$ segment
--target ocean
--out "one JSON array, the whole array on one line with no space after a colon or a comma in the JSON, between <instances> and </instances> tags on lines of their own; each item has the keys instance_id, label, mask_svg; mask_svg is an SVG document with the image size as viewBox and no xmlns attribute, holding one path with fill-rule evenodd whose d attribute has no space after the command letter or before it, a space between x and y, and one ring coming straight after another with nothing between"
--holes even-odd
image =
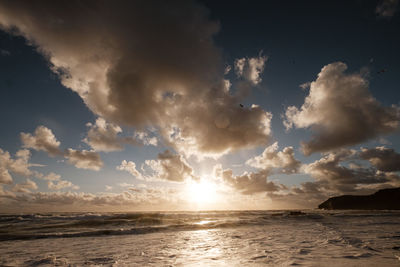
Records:
<instances>
[{"instance_id":1,"label":"ocean","mask_svg":"<svg viewBox=\"0 0 400 267\"><path fill-rule=\"evenodd\" d=\"M130 213L56 213L48 214L0 215L0 266L298 266L400 266L400 211L338 211L304 210L302 211L216 211L194 212L152 212Z\"/></svg>"}]
</instances>

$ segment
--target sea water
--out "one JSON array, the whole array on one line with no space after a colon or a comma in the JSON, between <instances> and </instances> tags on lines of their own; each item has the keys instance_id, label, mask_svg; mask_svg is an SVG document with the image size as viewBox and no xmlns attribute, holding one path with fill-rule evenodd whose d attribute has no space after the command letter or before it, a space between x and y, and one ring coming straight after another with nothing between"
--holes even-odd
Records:
<instances>
[{"instance_id":1,"label":"sea water","mask_svg":"<svg viewBox=\"0 0 400 267\"><path fill-rule=\"evenodd\" d=\"M334 211L304 210L295 212L291 211L227 211L116 213L68 213L46 214L0 215L0 266L298 266L400 266L400 212L390 211Z\"/></svg>"}]
</instances>

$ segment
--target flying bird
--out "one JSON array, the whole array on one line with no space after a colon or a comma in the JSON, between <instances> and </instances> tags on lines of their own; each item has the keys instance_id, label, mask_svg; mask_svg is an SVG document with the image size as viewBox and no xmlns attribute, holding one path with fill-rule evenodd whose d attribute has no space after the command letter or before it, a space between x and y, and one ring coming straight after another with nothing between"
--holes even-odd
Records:
<instances>
[{"instance_id":1,"label":"flying bird","mask_svg":"<svg viewBox=\"0 0 400 267\"><path fill-rule=\"evenodd\" d=\"M239 104L239 105L242 109L244 106L243 104Z\"/></svg>"}]
</instances>

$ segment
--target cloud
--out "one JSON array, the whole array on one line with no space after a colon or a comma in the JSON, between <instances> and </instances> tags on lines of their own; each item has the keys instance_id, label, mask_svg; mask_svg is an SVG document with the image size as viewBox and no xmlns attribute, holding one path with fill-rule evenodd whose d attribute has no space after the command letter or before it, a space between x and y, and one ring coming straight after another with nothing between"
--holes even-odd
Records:
<instances>
[{"instance_id":1,"label":"cloud","mask_svg":"<svg viewBox=\"0 0 400 267\"><path fill-rule=\"evenodd\" d=\"M316 80L311 83L309 94L305 99L304 103L300 109L294 106L287 107L284 124L288 130L294 126L298 128L311 128L315 134L311 140L302 144L303 152L307 155L316 152L327 151L345 146L358 144L367 140L373 138L395 131L399 127L400 109L396 106L388 107L384 107L372 96L368 90L368 81L359 74L346 74L347 65L341 62L336 62L323 67Z\"/></svg>"},{"instance_id":2,"label":"cloud","mask_svg":"<svg viewBox=\"0 0 400 267\"><path fill-rule=\"evenodd\" d=\"M44 126L39 126L35 129L34 136L29 133L21 133L21 140L23 144L23 147L46 152L51 156L55 156L62 155L62 151L59 149L60 143L56 138L53 133L50 129Z\"/></svg>"},{"instance_id":3,"label":"cloud","mask_svg":"<svg viewBox=\"0 0 400 267\"><path fill-rule=\"evenodd\" d=\"M51 1L34 4L28 1L16 3L12 1L0 2L0 26L13 34L24 36L32 44L49 60L52 70L59 75L63 85L77 92L91 111L115 125L132 126L140 130L147 127L153 127L158 130L162 138L177 151L186 155L203 155L216 157L234 150L268 144L270 137L270 122L272 115L258 107L240 108L238 99L230 94L224 75L224 64L221 52L213 43L213 36L219 31L219 24L209 19L208 9L193 1L179 1L175 2L153 1L138 2L134 1L125 1L118 4L102 0L93 2L83 3L76 1ZM256 84L261 81L260 75L267 57L247 58L242 76ZM113 149L120 148L114 144Z\"/></svg>"},{"instance_id":4,"label":"cloud","mask_svg":"<svg viewBox=\"0 0 400 267\"><path fill-rule=\"evenodd\" d=\"M12 177L9 172L5 167L0 166L0 184L11 184L13 181Z\"/></svg>"},{"instance_id":5,"label":"cloud","mask_svg":"<svg viewBox=\"0 0 400 267\"><path fill-rule=\"evenodd\" d=\"M40 177L42 179L49 181L59 181L61 179L61 175L51 172L51 173L48 174L48 175Z\"/></svg>"},{"instance_id":6,"label":"cloud","mask_svg":"<svg viewBox=\"0 0 400 267\"><path fill-rule=\"evenodd\" d=\"M267 170L274 168L280 168L282 173L297 173L301 165L301 162L295 159L293 147L285 147L282 151L278 151L278 142L276 142L265 149L262 154L251 159L247 160L246 164L256 168Z\"/></svg>"},{"instance_id":7,"label":"cloud","mask_svg":"<svg viewBox=\"0 0 400 267\"><path fill-rule=\"evenodd\" d=\"M9 172L19 175L27 177L33 174L29 168L30 166L29 162L30 156L29 150L23 149L16 152L14 160L8 151L4 151L0 148L0 160L1 180L7 182L5 183L10 183L12 180L11 176Z\"/></svg>"},{"instance_id":8,"label":"cloud","mask_svg":"<svg viewBox=\"0 0 400 267\"><path fill-rule=\"evenodd\" d=\"M273 114L263 111L259 106L253 105L249 108L241 108L238 104L234 106L223 102L227 100L220 99L221 103L216 103L212 106L208 106L206 112L201 106L191 105L186 106L187 110L187 116L180 117L179 127L174 127L174 125L165 125L163 129L163 135L168 136L168 140L173 147L179 152L188 156L192 155L216 157L229 152L244 148L250 148L256 146L269 144L271 133L270 125Z\"/></svg>"},{"instance_id":9,"label":"cloud","mask_svg":"<svg viewBox=\"0 0 400 267\"><path fill-rule=\"evenodd\" d=\"M182 156L178 154L173 154L170 150L166 150L163 152L158 154L157 160L146 160L145 163L148 167L149 166L154 173L153 178L161 180L165 180L175 182L182 182L188 179L193 179L198 180L197 176L194 176L192 167L190 166Z\"/></svg>"},{"instance_id":10,"label":"cloud","mask_svg":"<svg viewBox=\"0 0 400 267\"><path fill-rule=\"evenodd\" d=\"M12 189L13 192L24 193L30 193L32 189L33 190L37 190L38 188L37 184L33 181L29 179L27 179L26 182L22 183L16 184Z\"/></svg>"},{"instance_id":11,"label":"cloud","mask_svg":"<svg viewBox=\"0 0 400 267\"><path fill-rule=\"evenodd\" d=\"M300 88L304 90L309 89L311 85L311 82L306 82L304 83L299 85Z\"/></svg>"},{"instance_id":12,"label":"cloud","mask_svg":"<svg viewBox=\"0 0 400 267\"><path fill-rule=\"evenodd\" d=\"M102 193L98 194L75 192L40 192L22 193L17 195L9 191L4 191L0 186L0 193L1 211L7 210L9 206L12 210L17 205L20 210L31 211L38 211L42 210L53 211L78 211L95 210L104 211L105 207L109 211L138 209L147 210L151 208L158 207L162 209L169 209L177 207L182 203L182 199L176 190L157 188L144 188L134 192L129 190L121 193ZM10 201L6 202L7 198Z\"/></svg>"},{"instance_id":13,"label":"cloud","mask_svg":"<svg viewBox=\"0 0 400 267\"><path fill-rule=\"evenodd\" d=\"M114 151L118 151L123 149L123 147L118 139L117 135L122 132L122 129L118 126L111 123L107 123L103 118L98 118L94 124L88 123L89 129L87 136L83 141L89 145L96 151L103 151L107 152Z\"/></svg>"},{"instance_id":14,"label":"cloud","mask_svg":"<svg viewBox=\"0 0 400 267\"><path fill-rule=\"evenodd\" d=\"M394 149L383 147L377 147L375 148L361 148L360 156L361 158L369 161L372 166L376 167L379 171L388 172L395 172L400 171L400 154L396 153Z\"/></svg>"},{"instance_id":15,"label":"cloud","mask_svg":"<svg viewBox=\"0 0 400 267\"><path fill-rule=\"evenodd\" d=\"M1 204L4 200L5 199L15 199L16 195L16 194L11 191L7 190L4 190L3 185L0 184L0 202ZM4 204L3 207L4 209Z\"/></svg>"},{"instance_id":16,"label":"cloud","mask_svg":"<svg viewBox=\"0 0 400 267\"><path fill-rule=\"evenodd\" d=\"M389 18L393 17L397 9L398 4L398 0L381 0L377 6L376 8L376 12L378 16L382 17Z\"/></svg>"},{"instance_id":17,"label":"cloud","mask_svg":"<svg viewBox=\"0 0 400 267\"><path fill-rule=\"evenodd\" d=\"M112 191L113 187L108 185L105 185L105 191Z\"/></svg>"},{"instance_id":18,"label":"cloud","mask_svg":"<svg viewBox=\"0 0 400 267\"><path fill-rule=\"evenodd\" d=\"M215 177L222 180L226 184L243 194L248 195L265 192L273 192L278 191L285 188L283 185L277 184L271 181L268 181L268 177L271 173L267 170L263 170L256 172L245 173L241 175L234 176L231 169L223 169L221 165L219 164L214 167L213 172Z\"/></svg>"},{"instance_id":19,"label":"cloud","mask_svg":"<svg viewBox=\"0 0 400 267\"><path fill-rule=\"evenodd\" d=\"M60 143L50 129L44 126L40 126L36 128L34 135L27 133L21 133L21 138L24 147L47 152L51 156L62 156L69 160L67 162L78 168L85 169L96 170L96 171L100 170L103 165L103 163L98 152L83 150L81 151L69 148L63 151L59 148ZM28 162L30 155L30 151L25 149L18 152L17 153L18 158L13 171L15 173L16 168L20 168L20 174L22 171L26 173L25 176L30 175L30 172L26 166L32 166ZM96 121L101 125L103 121ZM99 144L95 142L97 146Z\"/></svg>"},{"instance_id":20,"label":"cloud","mask_svg":"<svg viewBox=\"0 0 400 267\"><path fill-rule=\"evenodd\" d=\"M156 136L150 137L148 133L144 131L136 131L133 136L129 137L121 137L117 135L123 132L122 131L121 127L111 123L107 123L103 118L98 118L94 124L88 123L87 126L90 127L87 136L83 141L89 145L90 145L93 150L98 151L102 151L106 152L123 150L123 144L138 145L150 145L157 146L158 142Z\"/></svg>"},{"instance_id":21,"label":"cloud","mask_svg":"<svg viewBox=\"0 0 400 267\"><path fill-rule=\"evenodd\" d=\"M262 80L260 76L263 71L265 66L265 63L269 57L263 56L261 54L257 57L249 58L244 58L236 59L235 61L234 68L235 66L235 71L238 77L242 77L246 80L250 82L254 85L255 85L259 84Z\"/></svg>"},{"instance_id":22,"label":"cloud","mask_svg":"<svg viewBox=\"0 0 400 267\"><path fill-rule=\"evenodd\" d=\"M134 140L138 140L139 141L145 145L149 145L156 146L158 145L158 140L155 136L151 137L149 135L147 132L140 131L136 131L134 135Z\"/></svg>"},{"instance_id":23,"label":"cloud","mask_svg":"<svg viewBox=\"0 0 400 267\"><path fill-rule=\"evenodd\" d=\"M48 188L54 190L59 190L65 188L70 188L74 190L78 190L79 188L79 186L73 184L72 182L64 180L54 181L49 180L48 183Z\"/></svg>"},{"instance_id":24,"label":"cloud","mask_svg":"<svg viewBox=\"0 0 400 267\"><path fill-rule=\"evenodd\" d=\"M343 193L356 191L360 186L364 185L383 184L392 182L395 177L382 172L378 171L373 168L353 168L347 167L342 163L349 160L354 160L358 158L355 150L342 149L342 150L337 151L325 154L322 158L314 162L304 166L304 172L308 174L318 181L319 186L331 191Z\"/></svg>"},{"instance_id":25,"label":"cloud","mask_svg":"<svg viewBox=\"0 0 400 267\"><path fill-rule=\"evenodd\" d=\"M103 163L98 153L91 151L84 150L80 151L69 148L69 149L66 150L65 156L68 160L68 162L78 168L82 169L86 169L98 171L99 170L103 167Z\"/></svg>"},{"instance_id":26,"label":"cloud","mask_svg":"<svg viewBox=\"0 0 400 267\"><path fill-rule=\"evenodd\" d=\"M136 165L134 162L130 161L123 160L121 163L121 165L117 166L116 169L122 171L126 171L130 173L133 176L139 179L144 179L141 173L136 169Z\"/></svg>"}]
</instances>

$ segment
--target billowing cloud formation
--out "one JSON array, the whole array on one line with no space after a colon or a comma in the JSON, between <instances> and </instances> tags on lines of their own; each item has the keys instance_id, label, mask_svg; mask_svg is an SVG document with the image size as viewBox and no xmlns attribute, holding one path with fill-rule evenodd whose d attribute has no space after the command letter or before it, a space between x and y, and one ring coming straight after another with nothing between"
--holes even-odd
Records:
<instances>
[{"instance_id":1,"label":"billowing cloud formation","mask_svg":"<svg viewBox=\"0 0 400 267\"><path fill-rule=\"evenodd\" d=\"M69 181L61 179L61 175L51 172L49 174L45 175L41 173L35 172L36 179L37 178L42 179L47 181L48 188L52 190L59 190L65 188L70 188L74 190L78 190L80 187L76 185Z\"/></svg>"},{"instance_id":2,"label":"billowing cloud formation","mask_svg":"<svg viewBox=\"0 0 400 267\"><path fill-rule=\"evenodd\" d=\"M60 150L60 143L49 128L42 126L38 126L35 131L35 136L28 133L21 133L21 138L24 147L30 148L36 150L41 150L47 152L51 156L62 156L69 160L67 162L78 168L95 170L99 170L103 165L102 161L99 154L94 151L90 151L84 150L81 151L70 148L64 151ZM27 164L30 154L29 150L24 149L17 152L17 156L19 157L17 166L14 168L21 168L26 167L23 171L28 173ZM24 174L26 176L29 174Z\"/></svg>"},{"instance_id":3,"label":"billowing cloud formation","mask_svg":"<svg viewBox=\"0 0 400 267\"><path fill-rule=\"evenodd\" d=\"M72 182L64 180L60 180L55 182L51 181L48 181L48 188L54 190L59 190L65 188L70 188L76 190L80 189L79 188L79 186L73 184Z\"/></svg>"},{"instance_id":4,"label":"billowing cloud formation","mask_svg":"<svg viewBox=\"0 0 400 267\"><path fill-rule=\"evenodd\" d=\"M167 150L162 153L158 154L157 160L145 160L146 165L150 167L153 172L155 173L153 177L157 179L170 181L175 182L182 182L187 179L193 179L197 180L198 178L193 175L193 169L180 154L174 154L168 150Z\"/></svg>"},{"instance_id":5,"label":"billowing cloud formation","mask_svg":"<svg viewBox=\"0 0 400 267\"><path fill-rule=\"evenodd\" d=\"M278 151L278 141L265 149L262 154L250 159L245 163L253 167L266 170L274 168L281 168L281 172L290 174L291 173L296 173L301 166L301 162L295 159L293 147L285 147L282 151Z\"/></svg>"},{"instance_id":6,"label":"billowing cloud formation","mask_svg":"<svg viewBox=\"0 0 400 267\"><path fill-rule=\"evenodd\" d=\"M140 145L151 145L156 146L158 142L156 137L150 137L147 132L141 131L135 132L134 136L130 137L121 137L117 135L122 132L122 128L117 125L111 123L107 123L103 118L98 118L94 124L88 123L87 126L90 127L87 136L83 141L89 145L90 145L93 150L98 151L103 151L107 152L114 151L118 151L123 149L123 144Z\"/></svg>"},{"instance_id":7,"label":"billowing cloud formation","mask_svg":"<svg viewBox=\"0 0 400 267\"><path fill-rule=\"evenodd\" d=\"M117 166L116 170L126 171L130 173L133 176L139 179L143 179L143 177L141 173L136 169L136 165L134 162L130 161L123 160L121 163L121 165Z\"/></svg>"},{"instance_id":8,"label":"billowing cloud formation","mask_svg":"<svg viewBox=\"0 0 400 267\"><path fill-rule=\"evenodd\" d=\"M6 168L2 167L0 167L0 184L10 184L14 181L13 180L9 172Z\"/></svg>"},{"instance_id":9,"label":"billowing cloud formation","mask_svg":"<svg viewBox=\"0 0 400 267\"><path fill-rule=\"evenodd\" d=\"M33 181L29 179L27 179L26 182L22 183L16 184L12 189L13 192L24 193L29 193L32 191L30 190L34 190L38 189L38 188L37 184Z\"/></svg>"},{"instance_id":10,"label":"billowing cloud formation","mask_svg":"<svg viewBox=\"0 0 400 267\"><path fill-rule=\"evenodd\" d=\"M177 151L187 155L201 155L216 156L234 150L247 147L248 148L254 145L264 145L269 142L271 133L270 124L272 118L272 114L265 112L258 106L254 105L249 108L242 108L238 105L227 108L226 100L220 99L220 103L213 103L216 105L207 107L209 111L204 111L202 107L196 107L196 105L186 106L188 115L180 118L179 128L166 124L163 130L164 135L168 136L168 140L174 146ZM191 112L195 113L191 117Z\"/></svg>"},{"instance_id":11,"label":"billowing cloud formation","mask_svg":"<svg viewBox=\"0 0 400 267\"><path fill-rule=\"evenodd\" d=\"M43 126L39 126L35 129L34 136L29 133L21 133L21 140L24 147L47 152L49 155L53 156L62 155L62 151L59 149L60 143L56 138L51 130Z\"/></svg>"},{"instance_id":12,"label":"billowing cloud formation","mask_svg":"<svg viewBox=\"0 0 400 267\"><path fill-rule=\"evenodd\" d=\"M216 165L213 170L215 178L221 179L226 184L232 187L241 193L249 195L252 194L266 192L274 192L286 188L282 185L280 185L270 181L268 181L268 177L271 173L267 170L262 170L258 172L252 172L248 173L246 172L243 174L238 176L234 176L231 169L223 169L221 165Z\"/></svg>"},{"instance_id":13,"label":"billowing cloud formation","mask_svg":"<svg viewBox=\"0 0 400 267\"><path fill-rule=\"evenodd\" d=\"M187 155L200 154L217 156L233 150L267 144L270 136L270 124L271 114L264 111L259 107L240 108L237 98L231 95L224 80L224 66L220 52L213 44L212 38L219 28L218 23L209 20L207 9L191 1L125 1L116 5L108 1L43 1L38 4L30 1L1 1L0 6L0 24L2 28L16 34L24 36L46 56L52 65L52 70L60 76L62 84L78 93L90 109L96 114L117 125L130 125L140 128L151 126L161 130L160 135L178 151ZM247 65L243 68L243 75L255 83L259 82L266 57L245 60Z\"/></svg>"},{"instance_id":14,"label":"billowing cloud formation","mask_svg":"<svg viewBox=\"0 0 400 267\"><path fill-rule=\"evenodd\" d=\"M380 171L389 172L395 172L400 171L400 154L397 153L392 149L384 147L378 147L369 149L366 148L362 148L360 154L360 158L367 160L375 167Z\"/></svg>"},{"instance_id":15,"label":"billowing cloud formation","mask_svg":"<svg viewBox=\"0 0 400 267\"><path fill-rule=\"evenodd\" d=\"M157 146L158 142L158 141L157 137L154 136L150 137L148 133L143 131L136 131L135 133L132 141L130 141L125 138L126 141L124 142L130 143L135 142L139 142L145 145L148 145ZM136 141L137 140L139 141Z\"/></svg>"},{"instance_id":16,"label":"billowing cloud formation","mask_svg":"<svg viewBox=\"0 0 400 267\"><path fill-rule=\"evenodd\" d=\"M49 181L59 181L61 179L61 175L51 172L51 173L48 174L48 175L40 177L39 178Z\"/></svg>"},{"instance_id":17,"label":"billowing cloud formation","mask_svg":"<svg viewBox=\"0 0 400 267\"><path fill-rule=\"evenodd\" d=\"M381 0L377 7L376 8L376 12L379 16L389 18L393 16L394 16L395 13L398 5L398 0Z\"/></svg>"},{"instance_id":18,"label":"billowing cloud formation","mask_svg":"<svg viewBox=\"0 0 400 267\"><path fill-rule=\"evenodd\" d=\"M353 168L347 167L341 163L351 159L357 159L357 151L344 149L339 151L333 152L325 155L320 159L305 166L304 169L305 173L309 174L317 180L318 186L335 192L353 192L357 189L366 185L383 184L393 182L397 183L400 181L398 176L390 173L381 172L371 168Z\"/></svg>"},{"instance_id":19,"label":"billowing cloud formation","mask_svg":"<svg viewBox=\"0 0 400 267\"><path fill-rule=\"evenodd\" d=\"M235 71L238 77L242 77L246 80L250 82L254 85L260 84L261 80L260 74L263 72L265 64L268 58L267 57L260 54L259 57L250 58L246 58L236 59L235 61L234 68L235 66Z\"/></svg>"},{"instance_id":20,"label":"billowing cloud formation","mask_svg":"<svg viewBox=\"0 0 400 267\"><path fill-rule=\"evenodd\" d=\"M302 144L303 152L307 155L319 151L328 151L332 149L355 144L392 132L398 128L400 116L400 110L397 106L389 107L382 107L380 103L372 96L368 90L368 82L359 74L348 74L344 73L347 68L346 64L341 62L337 62L324 66L318 76L317 80L311 83L309 94L305 99L304 103L300 109L294 106L290 106L286 111L286 119L284 123L288 129L294 126L298 128L306 128L311 127L315 134L311 141Z\"/></svg>"},{"instance_id":21,"label":"billowing cloud formation","mask_svg":"<svg viewBox=\"0 0 400 267\"><path fill-rule=\"evenodd\" d=\"M76 150L70 148L66 150L65 156L68 160L68 162L78 168L84 169L88 169L97 171L101 169L103 165L103 163L98 153L91 151L84 150L80 151Z\"/></svg>"},{"instance_id":22,"label":"billowing cloud formation","mask_svg":"<svg viewBox=\"0 0 400 267\"><path fill-rule=\"evenodd\" d=\"M102 118L98 118L94 124L89 123L87 124L90 128L88 132L87 136L84 140L84 142L91 146L94 150L99 151L103 151L107 152L112 151L118 151L123 149L122 143L118 141L117 135L123 131L119 126L107 122Z\"/></svg>"},{"instance_id":23,"label":"billowing cloud formation","mask_svg":"<svg viewBox=\"0 0 400 267\"><path fill-rule=\"evenodd\" d=\"M19 175L27 177L33 174L29 168L30 164L29 165L30 154L29 150L23 149L17 151L15 155L15 159L13 159L8 151L4 151L0 148L0 183L9 184L13 182L10 172Z\"/></svg>"}]
</instances>

